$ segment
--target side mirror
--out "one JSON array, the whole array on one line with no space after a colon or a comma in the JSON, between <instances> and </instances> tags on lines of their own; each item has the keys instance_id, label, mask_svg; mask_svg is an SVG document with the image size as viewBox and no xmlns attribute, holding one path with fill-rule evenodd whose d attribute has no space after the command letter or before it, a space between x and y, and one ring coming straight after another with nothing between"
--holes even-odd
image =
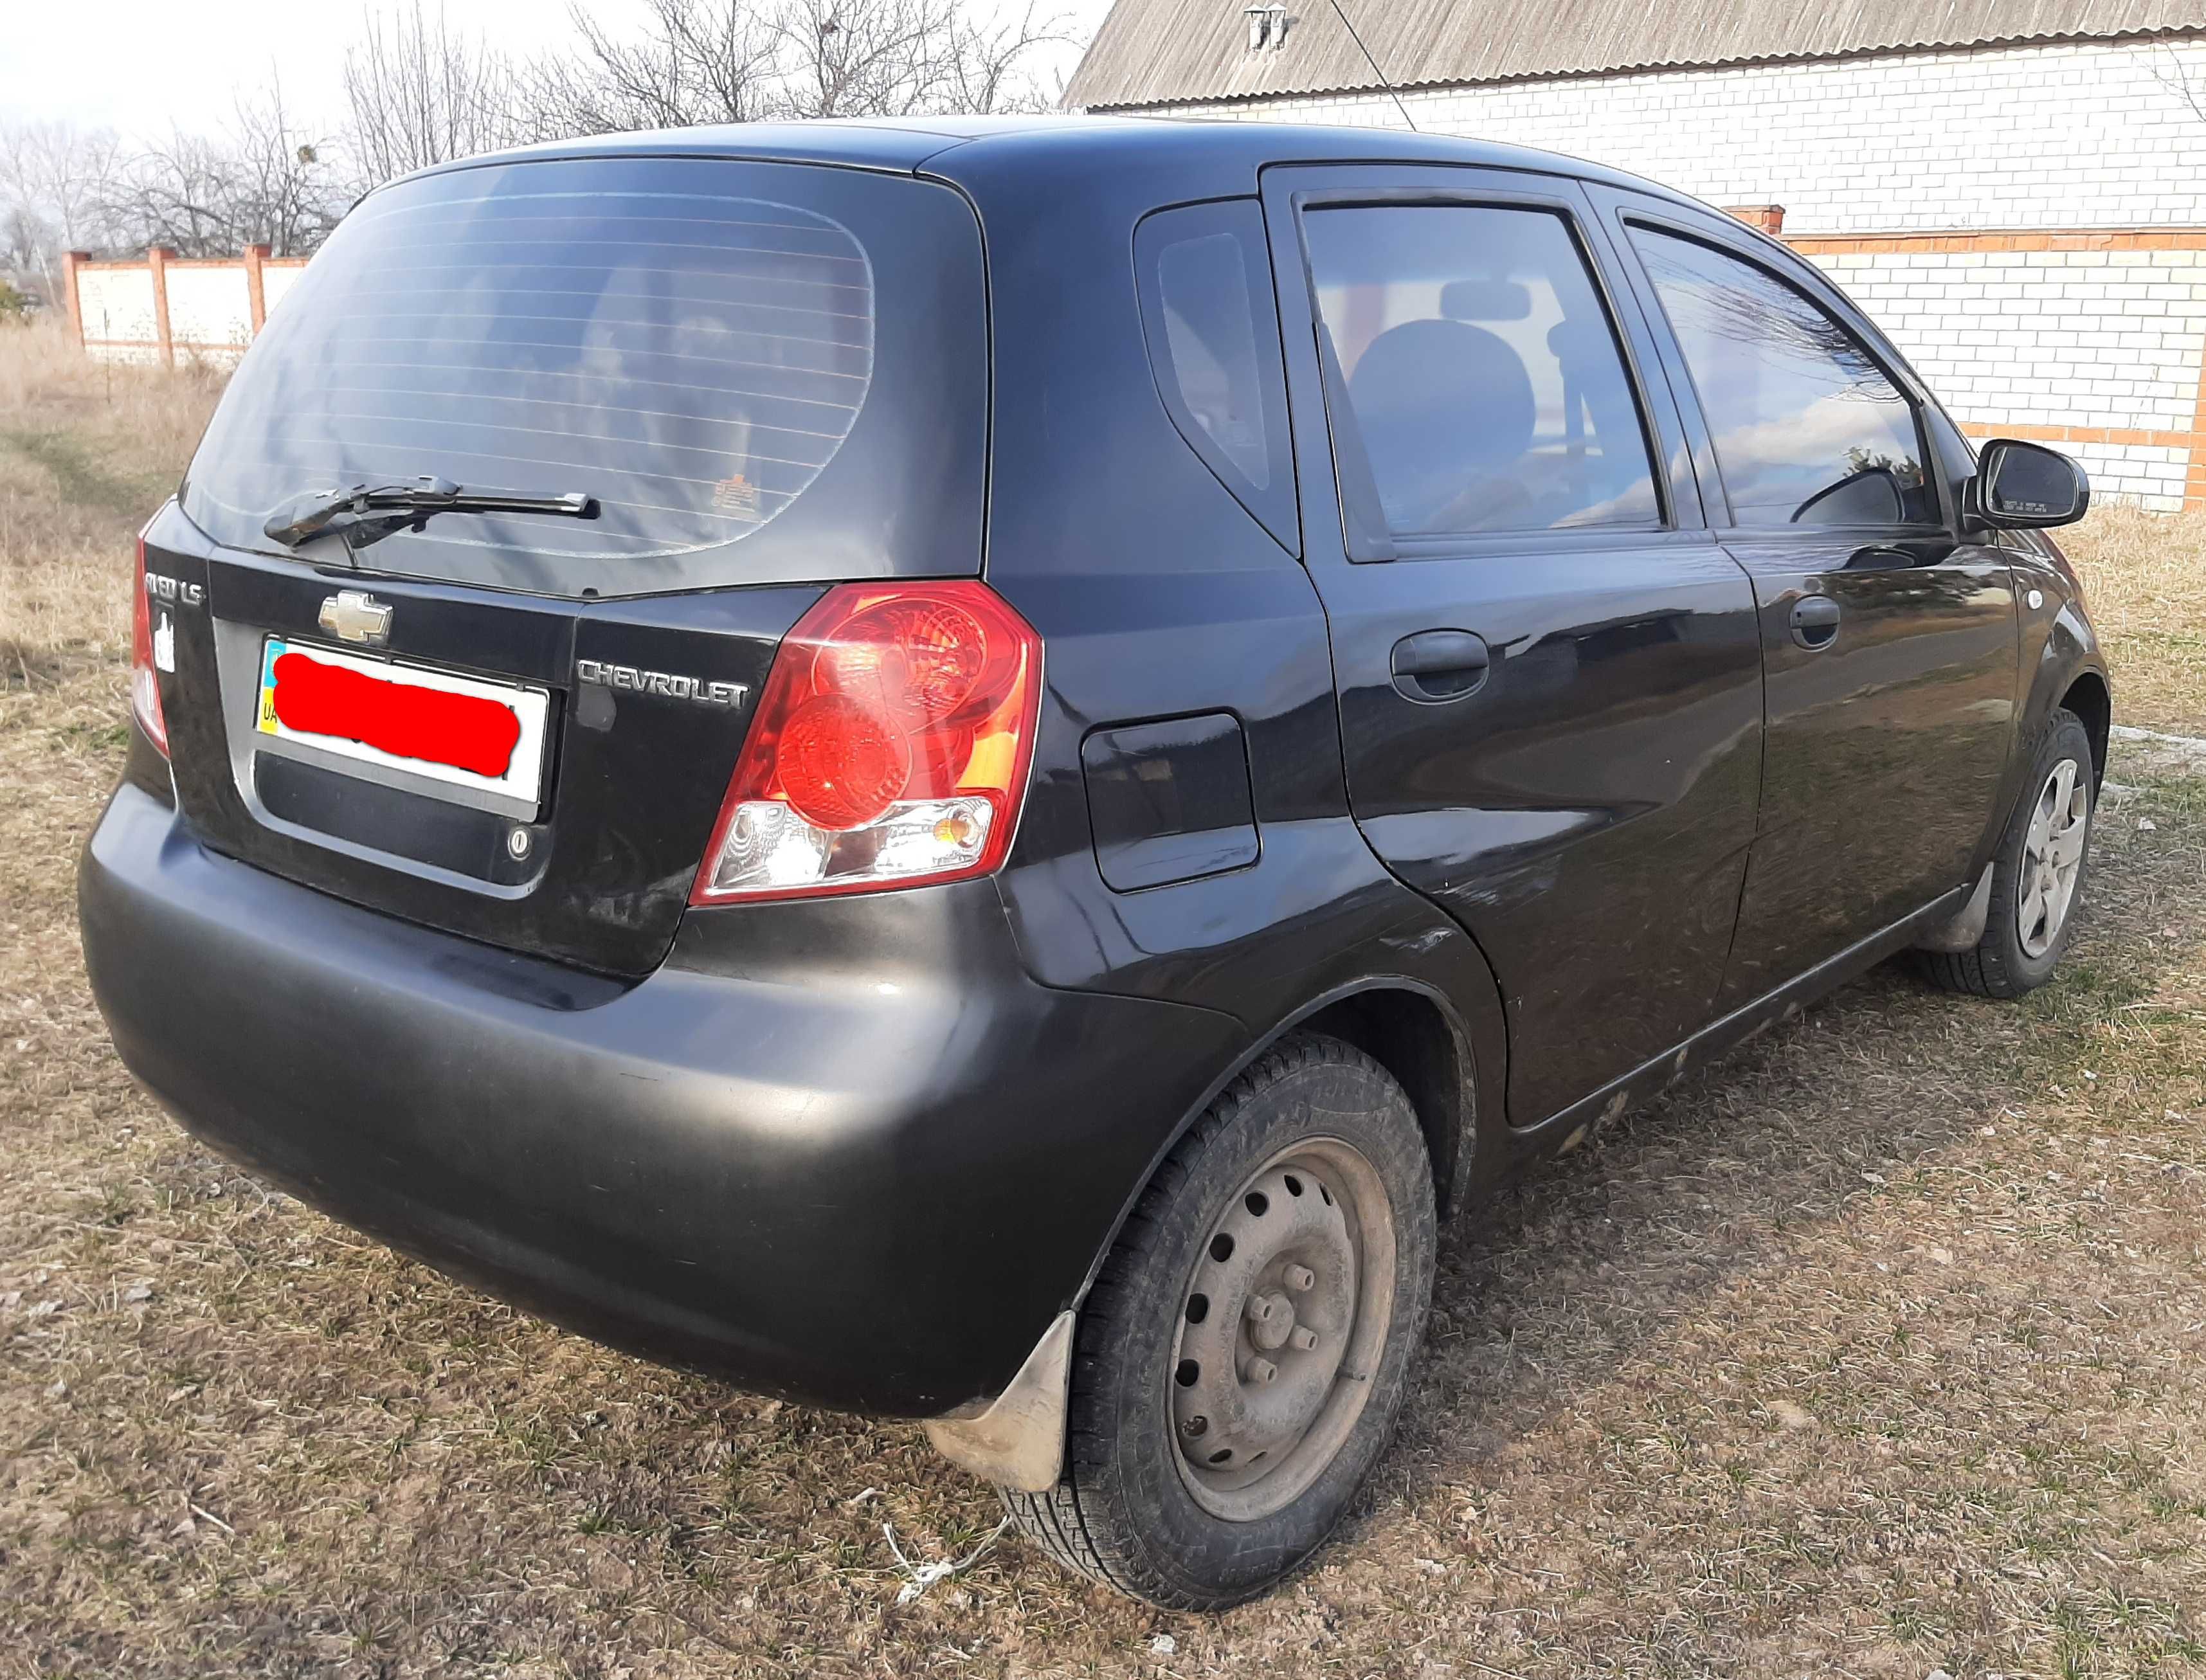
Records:
<instances>
[{"instance_id":1,"label":"side mirror","mask_svg":"<svg viewBox=\"0 0 2206 1680\"><path fill-rule=\"evenodd\" d=\"M1971 521L1996 528L2032 529L2068 525L2084 517L2090 503L2089 478L2080 465L2056 451L2024 441L2001 438L1988 442L1979 453L1977 474L1964 487L1964 509Z\"/></svg>"}]
</instances>

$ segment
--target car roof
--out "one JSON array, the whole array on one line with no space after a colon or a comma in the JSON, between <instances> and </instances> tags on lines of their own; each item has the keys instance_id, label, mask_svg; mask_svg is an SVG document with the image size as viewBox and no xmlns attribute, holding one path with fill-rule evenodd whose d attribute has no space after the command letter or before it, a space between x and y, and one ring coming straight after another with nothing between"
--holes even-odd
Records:
<instances>
[{"instance_id":1,"label":"car roof","mask_svg":"<svg viewBox=\"0 0 2206 1680\"><path fill-rule=\"evenodd\" d=\"M1160 204L1255 192L1257 176L1264 167L1288 164L1388 163L1466 165L1566 174L1688 203L1691 200L1659 183L1562 154L1488 140L1385 128L1147 116L1030 116L860 118L707 126L611 134L553 142L432 167L422 175L525 160L595 157L673 157L800 162L925 174L961 182L1046 184L1052 192L1078 191L1083 184L1108 180L1122 187L1130 174L1155 184Z\"/></svg>"}]
</instances>

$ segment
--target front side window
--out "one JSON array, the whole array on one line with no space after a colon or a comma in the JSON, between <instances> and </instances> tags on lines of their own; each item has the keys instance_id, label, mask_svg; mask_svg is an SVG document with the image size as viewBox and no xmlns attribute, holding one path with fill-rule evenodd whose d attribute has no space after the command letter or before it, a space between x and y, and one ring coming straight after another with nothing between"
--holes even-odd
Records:
<instances>
[{"instance_id":1,"label":"front side window","mask_svg":"<svg viewBox=\"0 0 2206 1680\"><path fill-rule=\"evenodd\" d=\"M1614 331L1566 221L1547 210L1423 204L1311 209L1303 222L1319 310L1392 534L1407 536L1651 524L1660 517L1646 432Z\"/></svg>"},{"instance_id":2,"label":"front side window","mask_svg":"<svg viewBox=\"0 0 2206 1680\"><path fill-rule=\"evenodd\" d=\"M1632 234L1689 366L1737 522L1748 527L1866 525L1935 521L1936 515L1925 485L1920 437L1912 408L1857 338L1805 294L1759 267L1695 241L1640 228Z\"/></svg>"}]
</instances>

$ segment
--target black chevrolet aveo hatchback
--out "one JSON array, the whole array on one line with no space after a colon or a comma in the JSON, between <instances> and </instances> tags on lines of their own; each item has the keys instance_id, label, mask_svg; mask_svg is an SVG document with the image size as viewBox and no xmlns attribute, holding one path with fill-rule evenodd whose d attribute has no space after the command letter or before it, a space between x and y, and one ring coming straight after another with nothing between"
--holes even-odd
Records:
<instances>
[{"instance_id":1,"label":"black chevrolet aveo hatchback","mask_svg":"<svg viewBox=\"0 0 2206 1680\"><path fill-rule=\"evenodd\" d=\"M125 1062L193 1131L344 1220L605 1342L815 1405L916 1420L1064 1563L1163 1606L1220 1606L1265 1589L1320 1546L1386 1446L1420 1347L1440 1220L1682 1070L1888 955L1913 946L1938 984L2006 998L2043 981L2068 938L2109 724L2109 689L2073 575L2040 528L2081 514L2082 473L2026 442L1970 446L1893 347L1810 265L1728 217L1651 184L1552 156L1450 140L1275 127L1070 120L757 127L588 141L435 169L369 195L319 255L239 369L182 488L143 533L129 762L80 870L89 972Z\"/></svg>"}]
</instances>

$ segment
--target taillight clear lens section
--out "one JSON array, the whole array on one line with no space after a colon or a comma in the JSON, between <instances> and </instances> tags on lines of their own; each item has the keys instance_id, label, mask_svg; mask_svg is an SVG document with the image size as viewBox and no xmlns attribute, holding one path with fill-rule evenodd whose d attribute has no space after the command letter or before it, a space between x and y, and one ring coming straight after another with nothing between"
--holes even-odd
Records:
<instances>
[{"instance_id":1,"label":"taillight clear lens section","mask_svg":"<svg viewBox=\"0 0 2206 1680\"><path fill-rule=\"evenodd\" d=\"M881 889L983 874L999 866L1008 849L1028 773L1040 690L1041 640L1008 605L977 580L910 584L848 584L830 591L791 631L780 646L691 897L692 903Z\"/></svg>"},{"instance_id":2,"label":"taillight clear lens section","mask_svg":"<svg viewBox=\"0 0 2206 1680\"><path fill-rule=\"evenodd\" d=\"M140 728L165 757L170 748L158 687L156 641L157 634L167 642L166 656L158 664L174 669L173 627L165 617L157 632L146 583L145 545L142 539L137 543L134 579L133 636L130 688L133 712Z\"/></svg>"}]
</instances>

